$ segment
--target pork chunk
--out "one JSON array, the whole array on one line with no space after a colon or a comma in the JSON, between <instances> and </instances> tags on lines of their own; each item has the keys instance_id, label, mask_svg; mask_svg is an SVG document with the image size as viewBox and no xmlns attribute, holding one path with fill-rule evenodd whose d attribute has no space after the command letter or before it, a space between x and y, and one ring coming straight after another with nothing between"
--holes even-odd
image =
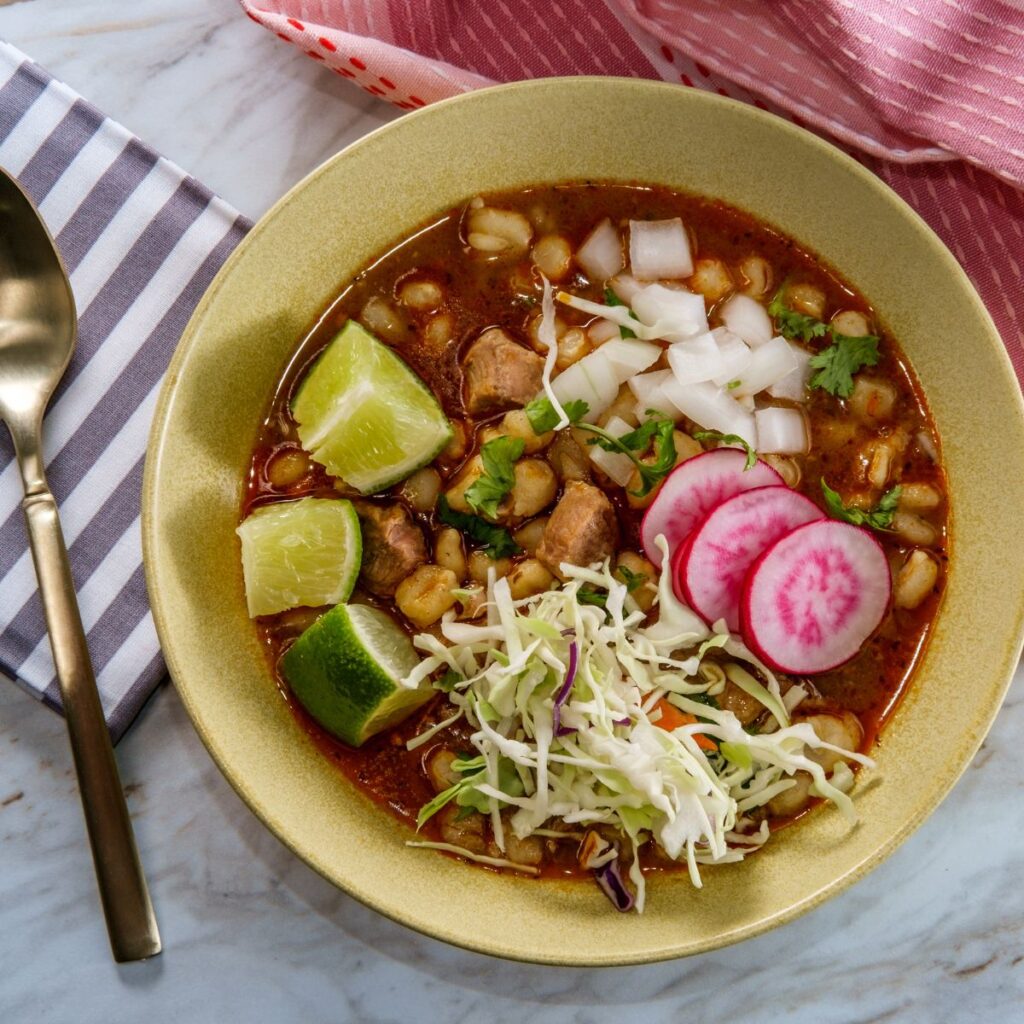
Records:
<instances>
[{"instance_id":1,"label":"pork chunk","mask_svg":"<svg viewBox=\"0 0 1024 1024\"><path fill-rule=\"evenodd\" d=\"M470 415L491 414L522 406L534 398L542 388L542 373L544 362L540 356L521 345L500 328L489 328L470 346L463 359L466 410Z\"/></svg>"},{"instance_id":2,"label":"pork chunk","mask_svg":"<svg viewBox=\"0 0 1024 1024\"><path fill-rule=\"evenodd\" d=\"M568 481L564 493L548 520L536 556L553 572L564 579L559 567L564 562L583 567L601 561L613 555L618 539L618 524L613 506L602 490L592 485L577 481Z\"/></svg>"},{"instance_id":3,"label":"pork chunk","mask_svg":"<svg viewBox=\"0 0 1024 1024\"><path fill-rule=\"evenodd\" d=\"M361 527L363 549L359 585L377 596L392 598L399 583L429 559L423 532L412 520L407 510L401 504L378 505L367 502L358 502L357 509Z\"/></svg>"}]
</instances>

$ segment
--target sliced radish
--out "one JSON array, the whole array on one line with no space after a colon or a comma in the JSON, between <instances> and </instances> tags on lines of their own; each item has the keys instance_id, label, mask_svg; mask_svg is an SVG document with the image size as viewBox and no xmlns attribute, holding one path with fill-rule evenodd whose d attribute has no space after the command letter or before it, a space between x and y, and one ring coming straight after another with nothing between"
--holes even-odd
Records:
<instances>
[{"instance_id":1,"label":"sliced radish","mask_svg":"<svg viewBox=\"0 0 1024 1024\"><path fill-rule=\"evenodd\" d=\"M590 280L596 283L602 283L617 274L624 266L621 238L609 219L605 217L591 232L576 253L576 259Z\"/></svg>"},{"instance_id":2,"label":"sliced radish","mask_svg":"<svg viewBox=\"0 0 1024 1024\"><path fill-rule=\"evenodd\" d=\"M719 314L723 324L750 346L755 348L768 342L774 334L771 320L765 307L749 296L737 294L726 301L719 309Z\"/></svg>"},{"instance_id":3,"label":"sliced radish","mask_svg":"<svg viewBox=\"0 0 1024 1024\"><path fill-rule=\"evenodd\" d=\"M832 669L853 658L883 619L890 599L891 585L889 566L882 547L869 531L844 522L824 519L797 528L767 549L749 570L740 603L740 624L745 641L769 667L788 673L813 674Z\"/></svg>"},{"instance_id":4,"label":"sliced radish","mask_svg":"<svg viewBox=\"0 0 1024 1024\"><path fill-rule=\"evenodd\" d=\"M780 474L760 460L750 470L745 470L746 454L735 448L722 448L698 455L684 462L667 477L643 519L640 532L642 545L648 558L657 566L661 566L662 554L654 542L658 534L665 535L671 553L686 538L701 519L725 500L741 492L761 487L784 484Z\"/></svg>"},{"instance_id":5,"label":"sliced radish","mask_svg":"<svg viewBox=\"0 0 1024 1024\"><path fill-rule=\"evenodd\" d=\"M651 342L620 338L608 341L599 349L611 363L620 383L624 383L637 374L647 369L659 359L663 351L662 346Z\"/></svg>"},{"instance_id":6,"label":"sliced radish","mask_svg":"<svg viewBox=\"0 0 1024 1024\"><path fill-rule=\"evenodd\" d=\"M631 272L637 279L646 280L685 278L693 274L693 263L687 234L680 218L657 221L630 221L630 235L629 244Z\"/></svg>"},{"instance_id":7,"label":"sliced radish","mask_svg":"<svg viewBox=\"0 0 1024 1024\"><path fill-rule=\"evenodd\" d=\"M673 560L673 579L677 595L709 624L723 618L732 632L738 631L740 623L740 598L747 573L752 563L773 543L799 526L824 518L823 513L811 500L785 486L772 485L744 491L724 501L711 511L694 529L681 548L687 553Z\"/></svg>"}]
</instances>

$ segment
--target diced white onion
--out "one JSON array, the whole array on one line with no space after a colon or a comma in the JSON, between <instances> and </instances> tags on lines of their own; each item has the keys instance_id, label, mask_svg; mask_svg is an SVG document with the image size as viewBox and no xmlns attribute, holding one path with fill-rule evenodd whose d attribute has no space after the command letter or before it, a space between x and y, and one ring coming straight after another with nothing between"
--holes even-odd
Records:
<instances>
[{"instance_id":1,"label":"diced white onion","mask_svg":"<svg viewBox=\"0 0 1024 1024\"><path fill-rule=\"evenodd\" d=\"M732 392L737 398L756 394L777 383L797 368L797 360L788 342L779 335L752 352L750 360L740 377L740 385Z\"/></svg>"},{"instance_id":2,"label":"diced white onion","mask_svg":"<svg viewBox=\"0 0 1024 1024\"><path fill-rule=\"evenodd\" d=\"M771 320L765 307L749 296L736 294L725 302L719 311L723 324L749 345L755 348L768 342L772 337L774 332Z\"/></svg>"},{"instance_id":3,"label":"diced white onion","mask_svg":"<svg viewBox=\"0 0 1024 1024\"><path fill-rule=\"evenodd\" d=\"M576 253L576 260L593 283L602 283L617 274L624 266L621 238L609 219L605 217L591 232Z\"/></svg>"},{"instance_id":4,"label":"diced white onion","mask_svg":"<svg viewBox=\"0 0 1024 1024\"><path fill-rule=\"evenodd\" d=\"M774 398L785 399L800 402L805 401L807 384L810 374L809 362L811 355L807 350L790 342L789 347L796 361L796 367L787 375L768 388L768 394Z\"/></svg>"},{"instance_id":5,"label":"diced white onion","mask_svg":"<svg viewBox=\"0 0 1024 1024\"><path fill-rule=\"evenodd\" d=\"M606 451L596 445L588 445L587 449L590 460L615 482L621 486L628 484L634 469L634 464L629 457L621 453ZM620 418L612 416L605 425L605 429L613 436L617 438L631 432L634 428Z\"/></svg>"},{"instance_id":6,"label":"diced white onion","mask_svg":"<svg viewBox=\"0 0 1024 1024\"><path fill-rule=\"evenodd\" d=\"M637 291L644 286L632 276L628 274L618 274L608 283L617 297L628 305Z\"/></svg>"},{"instance_id":7,"label":"diced white onion","mask_svg":"<svg viewBox=\"0 0 1024 1024\"><path fill-rule=\"evenodd\" d=\"M633 377L628 383L637 399L635 413L641 421L647 418L648 409L677 421L681 415L679 411L664 395L661 386L665 381L673 377L672 370L660 370Z\"/></svg>"},{"instance_id":8,"label":"diced white onion","mask_svg":"<svg viewBox=\"0 0 1024 1024\"><path fill-rule=\"evenodd\" d=\"M590 340L593 345L600 345L614 338L620 337L620 326L614 322L606 319L596 319L587 329L587 333Z\"/></svg>"},{"instance_id":9,"label":"diced white onion","mask_svg":"<svg viewBox=\"0 0 1024 1024\"><path fill-rule=\"evenodd\" d=\"M712 380L723 371L723 359L718 345L710 332L705 332L691 339L673 344L667 350L668 360L677 381L681 384L685 384Z\"/></svg>"},{"instance_id":10,"label":"diced white onion","mask_svg":"<svg viewBox=\"0 0 1024 1024\"><path fill-rule=\"evenodd\" d=\"M635 404L634 411L638 419L642 421L648 418L649 410L676 421L680 419L682 415L678 408L665 395L662 385L659 384L652 389L641 399ZM668 370L669 377L673 376Z\"/></svg>"},{"instance_id":11,"label":"diced white onion","mask_svg":"<svg viewBox=\"0 0 1024 1024\"><path fill-rule=\"evenodd\" d=\"M718 327L712 332L722 357L722 371L713 378L713 382L720 386L725 386L739 378L749 362L751 357L751 350L740 337L725 327Z\"/></svg>"},{"instance_id":12,"label":"diced white onion","mask_svg":"<svg viewBox=\"0 0 1024 1024\"><path fill-rule=\"evenodd\" d=\"M605 345L567 368L552 381L552 389L562 406L569 401L580 400L586 401L590 409L583 420L594 422L616 398L620 384L618 376L604 352Z\"/></svg>"},{"instance_id":13,"label":"diced white onion","mask_svg":"<svg viewBox=\"0 0 1024 1024\"><path fill-rule=\"evenodd\" d=\"M541 321L538 330L538 339L547 349L542 375L542 395L548 399L558 417L557 427L560 429L570 422L553 389L552 379L556 369L557 353L557 345L554 304L552 287L547 277L542 274L543 288Z\"/></svg>"},{"instance_id":14,"label":"diced white onion","mask_svg":"<svg viewBox=\"0 0 1024 1024\"><path fill-rule=\"evenodd\" d=\"M683 341L708 329L704 296L677 288L670 288L660 284L650 284L634 292L631 303L634 314L645 324L658 329L658 337L674 342Z\"/></svg>"},{"instance_id":15,"label":"diced white onion","mask_svg":"<svg viewBox=\"0 0 1024 1024\"><path fill-rule=\"evenodd\" d=\"M630 256L631 272L637 279L648 280L682 278L689 277L693 272L693 263L687 234L680 218L658 221L630 221Z\"/></svg>"},{"instance_id":16,"label":"diced white onion","mask_svg":"<svg viewBox=\"0 0 1024 1024\"><path fill-rule=\"evenodd\" d=\"M758 440L757 451L767 454L803 454L809 450L809 441L805 417L800 410L787 407L769 407L757 410L754 414Z\"/></svg>"},{"instance_id":17,"label":"diced white onion","mask_svg":"<svg viewBox=\"0 0 1024 1024\"><path fill-rule=\"evenodd\" d=\"M659 359L663 350L661 346L650 342L620 338L606 342L600 350L609 360L618 377L619 383L624 383L637 374L647 369Z\"/></svg>"},{"instance_id":18,"label":"diced white onion","mask_svg":"<svg viewBox=\"0 0 1024 1024\"><path fill-rule=\"evenodd\" d=\"M672 375L672 370L659 370L634 376L628 382L628 386L639 402L643 402L662 382Z\"/></svg>"},{"instance_id":19,"label":"diced white onion","mask_svg":"<svg viewBox=\"0 0 1024 1024\"><path fill-rule=\"evenodd\" d=\"M703 428L738 435L756 448L757 437L753 414L745 409L722 389L708 382L702 382L683 385L673 379L669 379L659 386L664 395L680 412Z\"/></svg>"}]
</instances>

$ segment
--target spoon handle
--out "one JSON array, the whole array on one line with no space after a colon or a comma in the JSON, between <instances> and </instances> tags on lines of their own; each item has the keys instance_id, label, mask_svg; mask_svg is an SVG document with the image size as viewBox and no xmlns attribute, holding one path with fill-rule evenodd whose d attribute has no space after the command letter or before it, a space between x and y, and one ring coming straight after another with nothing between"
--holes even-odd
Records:
<instances>
[{"instance_id":1,"label":"spoon handle","mask_svg":"<svg viewBox=\"0 0 1024 1024\"><path fill-rule=\"evenodd\" d=\"M46 486L26 495L23 507L55 664L103 908L114 958L119 962L143 959L161 952L161 944L155 916L142 870L90 659L55 501Z\"/></svg>"}]
</instances>

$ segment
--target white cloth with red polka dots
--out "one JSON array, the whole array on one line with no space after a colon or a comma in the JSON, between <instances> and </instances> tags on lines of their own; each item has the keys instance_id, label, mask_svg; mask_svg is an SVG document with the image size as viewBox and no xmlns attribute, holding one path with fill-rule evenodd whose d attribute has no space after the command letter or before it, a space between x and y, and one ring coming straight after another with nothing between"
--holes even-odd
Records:
<instances>
[{"instance_id":1,"label":"white cloth with red polka dots","mask_svg":"<svg viewBox=\"0 0 1024 1024\"><path fill-rule=\"evenodd\" d=\"M240 0L247 15L313 60L372 94L406 111L478 87L525 78L588 74L657 78L715 92L763 107L822 134L850 151L899 193L940 235L972 278L1000 330L1019 379L1024 380L1024 22L1019 6L1004 0L920 0L914 5L874 0L477 0Z\"/></svg>"}]
</instances>

